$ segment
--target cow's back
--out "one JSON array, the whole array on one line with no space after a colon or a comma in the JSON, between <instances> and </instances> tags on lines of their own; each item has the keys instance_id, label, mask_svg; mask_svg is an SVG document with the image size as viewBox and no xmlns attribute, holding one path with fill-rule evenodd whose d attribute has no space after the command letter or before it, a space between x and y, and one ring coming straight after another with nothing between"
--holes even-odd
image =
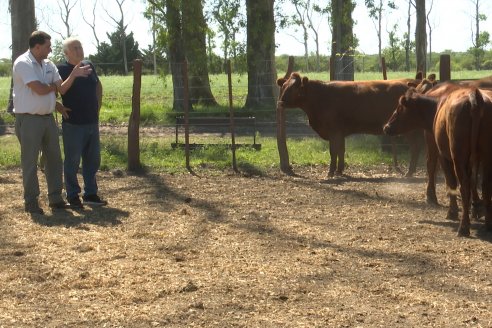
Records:
<instances>
[{"instance_id":1,"label":"cow's back","mask_svg":"<svg viewBox=\"0 0 492 328\"><path fill-rule=\"evenodd\" d=\"M360 81L356 82L348 81L327 82L311 81L307 93L307 97L311 113L307 112L311 125L316 130L332 131L338 133L342 132L345 135L360 133L379 134L383 133L382 128L384 124L390 117L398 101L399 97L405 93L408 87L404 80L395 80L393 81ZM322 127L323 124L330 127Z\"/></svg>"},{"instance_id":2,"label":"cow's back","mask_svg":"<svg viewBox=\"0 0 492 328\"><path fill-rule=\"evenodd\" d=\"M467 157L470 153L472 121L472 117L470 109L469 95L474 89L466 87L455 90L442 99L436 114L434 122L434 132L438 148L441 155L449 159L456 156ZM455 153L452 157L451 153Z\"/></svg>"}]
</instances>

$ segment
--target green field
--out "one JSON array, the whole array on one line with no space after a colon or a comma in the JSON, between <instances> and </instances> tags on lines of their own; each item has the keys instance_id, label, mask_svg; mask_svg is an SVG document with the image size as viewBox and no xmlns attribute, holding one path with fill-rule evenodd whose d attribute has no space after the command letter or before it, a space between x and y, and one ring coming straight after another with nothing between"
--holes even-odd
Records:
<instances>
[{"instance_id":1,"label":"green field","mask_svg":"<svg viewBox=\"0 0 492 328\"><path fill-rule=\"evenodd\" d=\"M141 100L141 119L142 125L149 125L171 123L175 114L172 110L173 96L171 76L157 76L147 75L142 77ZM104 92L103 103L101 113L101 123L127 123L131 110L133 82L133 76L101 76ZM210 75L210 81L213 93L220 106L215 108L206 108L195 105L194 111L221 112L228 111L228 88L226 75ZM245 101L247 93L247 75L233 74L232 79L233 103L236 110L240 111ZM7 104L10 85L10 77L0 77L0 118L7 122L12 122L10 115L6 115L5 110ZM462 72L452 72L453 79L475 79L492 75L492 71L460 71ZM381 73L368 72L364 73L356 73L355 78L361 80L382 79ZM413 77L407 72L388 72L388 79L406 78ZM311 73L305 74L311 79L328 80L328 73ZM278 73L279 77L283 75L283 71ZM274 109L263 109L271 112Z\"/></svg>"}]
</instances>

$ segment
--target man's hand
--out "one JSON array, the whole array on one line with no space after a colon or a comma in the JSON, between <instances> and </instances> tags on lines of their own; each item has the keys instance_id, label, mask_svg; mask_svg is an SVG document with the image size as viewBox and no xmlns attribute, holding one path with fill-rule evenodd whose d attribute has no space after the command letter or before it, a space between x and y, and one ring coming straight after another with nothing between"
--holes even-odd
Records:
<instances>
[{"instance_id":1,"label":"man's hand","mask_svg":"<svg viewBox=\"0 0 492 328\"><path fill-rule=\"evenodd\" d=\"M60 113L64 119L68 119L69 117L68 112L72 111L71 110L71 109L64 106L61 103L57 102L56 103L55 107L56 111Z\"/></svg>"},{"instance_id":2,"label":"man's hand","mask_svg":"<svg viewBox=\"0 0 492 328\"><path fill-rule=\"evenodd\" d=\"M72 73L70 74L73 75L74 79L76 77L85 77L89 76L92 72L92 69L90 65L83 65L82 62L81 62L74 66Z\"/></svg>"}]
</instances>

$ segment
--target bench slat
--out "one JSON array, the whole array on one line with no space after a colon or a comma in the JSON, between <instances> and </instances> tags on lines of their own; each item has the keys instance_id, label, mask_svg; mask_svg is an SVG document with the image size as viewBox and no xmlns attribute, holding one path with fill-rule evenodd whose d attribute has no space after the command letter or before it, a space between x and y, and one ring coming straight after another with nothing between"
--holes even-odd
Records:
<instances>
[{"instance_id":1,"label":"bench slat","mask_svg":"<svg viewBox=\"0 0 492 328\"><path fill-rule=\"evenodd\" d=\"M222 127L226 126L229 127L231 121L229 117L188 117L188 124L190 127L195 126L195 127L202 126L218 126ZM239 127L251 127L253 130L253 144L236 144L236 147L245 146L252 147L257 150L261 150L261 144L256 143L256 117L234 117L234 126ZM171 144L173 149L180 147L184 147L184 144L178 142L179 127L185 126L185 120L184 116L176 116L176 125L175 129L176 139L175 143ZM190 148L200 148L206 145L202 144L190 144ZM232 146L229 144L223 144L225 145Z\"/></svg>"}]
</instances>

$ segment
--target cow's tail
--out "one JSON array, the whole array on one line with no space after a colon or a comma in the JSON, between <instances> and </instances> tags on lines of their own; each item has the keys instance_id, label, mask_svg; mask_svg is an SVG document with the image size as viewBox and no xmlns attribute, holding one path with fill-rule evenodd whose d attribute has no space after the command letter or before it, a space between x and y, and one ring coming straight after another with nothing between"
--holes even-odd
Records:
<instances>
[{"instance_id":1,"label":"cow's tail","mask_svg":"<svg viewBox=\"0 0 492 328\"><path fill-rule=\"evenodd\" d=\"M471 107L470 112L472 120L471 133L471 141L470 139L471 145L471 152L470 154L472 163L476 163L478 158L478 143L481 117L483 116L483 111L484 101L483 96L478 88L475 88L469 95L469 99Z\"/></svg>"},{"instance_id":2,"label":"cow's tail","mask_svg":"<svg viewBox=\"0 0 492 328\"><path fill-rule=\"evenodd\" d=\"M479 89L475 88L469 95L470 105L471 105L470 112L472 121L471 132L470 159L471 171L471 184L473 189L476 190L477 186L477 179L479 167L479 160L478 156L479 146L480 122L483 115L484 105L484 101L483 96Z\"/></svg>"}]
</instances>

